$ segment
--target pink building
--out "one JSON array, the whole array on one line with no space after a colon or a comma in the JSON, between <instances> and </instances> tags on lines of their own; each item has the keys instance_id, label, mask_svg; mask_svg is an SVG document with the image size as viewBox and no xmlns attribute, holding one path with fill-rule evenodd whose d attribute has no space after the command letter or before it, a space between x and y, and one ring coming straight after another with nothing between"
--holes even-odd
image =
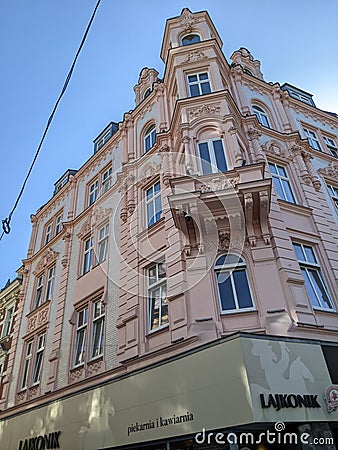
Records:
<instances>
[{"instance_id":1,"label":"pink building","mask_svg":"<svg viewBox=\"0 0 338 450\"><path fill-rule=\"evenodd\" d=\"M119 124L111 122L94 141L94 154L78 171L69 170L56 182L54 195L32 218L32 234L23 273L21 322L15 329L1 397L0 428L1 449L20 450L53 448L74 449L186 449L209 448L248 449L275 448L269 431L283 448L337 448L338 372L337 368L338 304L337 297L338 115L317 109L311 95L294 86L264 81L259 62L243 47L233 53L228 61L222 52L222 41L207 12L192 13L185 8L180 16L167 20L161 51L164 68L162 80L155 69L142 69L135 89L136 105Z\"/></svg>"}]
</instances>

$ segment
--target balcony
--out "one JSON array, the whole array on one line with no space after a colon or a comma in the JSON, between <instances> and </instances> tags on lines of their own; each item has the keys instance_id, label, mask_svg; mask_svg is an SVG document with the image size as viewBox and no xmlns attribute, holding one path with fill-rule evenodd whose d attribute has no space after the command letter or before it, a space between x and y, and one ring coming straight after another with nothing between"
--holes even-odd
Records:
<instances>
[{"instance_id":1,"label":"balcony","mask_svg":"<svg viewBox=\"0 0 338 450\"><path fill-rule=\"evenodd\" d=\"M252 246L256 246L258 240L262 240L266 246L270 243L270 234L268 226L268 216L270 208L271 192L271 178L265 179L264 174L264 162L235 168L230 171L207 175L185 176L170 180L172 193L168 198L175 225L184 234L185 244L185 251L187 256L196 251L200 252L205 250L206 246L223 250L229 248L238 249L248 243Z\"/></svg>"}]
</instances>

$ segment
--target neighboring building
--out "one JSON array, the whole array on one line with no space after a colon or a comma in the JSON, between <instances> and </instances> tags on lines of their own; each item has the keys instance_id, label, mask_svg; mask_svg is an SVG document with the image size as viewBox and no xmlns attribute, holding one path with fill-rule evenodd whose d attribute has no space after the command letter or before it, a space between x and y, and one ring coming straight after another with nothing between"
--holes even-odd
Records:
<instances>
[{"instance_id":1,"label":"neighboring building","mask_svg":"<svg viewBox=\"0 0 338 450\"><path fill-rule=\"evenodd\" d=\"M21 317L19 305L22 304L22 296L20 296L20 292L22 280L23 267L20 267L17 271L17 277L12 281L9 279L4 287L0 291L0 410L3 410L3 401L6 397L7 393L6 389L10 380L9 376L10 372L9 368L14 358L17 339L13 339L15 331L17 337L17 332L21 319ZM12 360L11 361L8 354L11 349ZM5 372L7 372L7 376L5 378ZM17 325L16 331L15 329L16 323Z\"/></svg>"},{"instance_id":2,"label":"neighboring building","mask_svg":"<svg viewBox=\"0 0 338 450\"><path fill-rule=\"evenodd\" d=\"M230 65L222 52L222 41L207 13L183 10L180 16L167 21L160 55L165 65L163 80L155 69L144 68L135 87L136 105L118 125L112 121L94 141L94 155L77 171L67 171L59 181L52 198L32 218L33 228L24 272L22 317L15 348L8 350L12 361L0 425L1 448L26 450L31 448L94 449L112 448L183 449L200 448L203 428L210 432L251 432L255 442L223 445L223 448L260 448L257 437L269 429L284 436L284 432L307 433L311 439L337 439L337 357L338 315L337 287L338 115L317 109L311 95L289 84L265 82L259 63L244 47L232 53ZM333 443L318 441L316 448L336 448ZM283 448L311 448L301 441L298 447L286 443ZM274 447L265 436L261 438L267 449Z\"/></svg>"}]
</instances>

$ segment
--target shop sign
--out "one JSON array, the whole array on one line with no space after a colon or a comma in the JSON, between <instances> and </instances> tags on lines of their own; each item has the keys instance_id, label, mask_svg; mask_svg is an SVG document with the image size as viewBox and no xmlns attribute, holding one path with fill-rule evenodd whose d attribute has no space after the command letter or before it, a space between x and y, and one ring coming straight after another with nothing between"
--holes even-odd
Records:
<instances>
[{"instance_id":1,"label":"shop sign","mask_svg":"<svg viewBox=\"0 0 338 450\"><path fill-rule=\"evenodd\" d=\"M321 406L317 400L318 395L308 394L303 395L291 393L292 394L274 394L270 393L269 395L261 393L260 395L261 407L264 408L268 408L273 407L277 411L283 408L303 408L301 407L310 408L320 408Z\"/></svg>"},{"instance_id":2,"label":"shop sign","mask_svg":"<svg viewBox=\"0 0 338 450\"><path fill-rule=\"evenodd\" d=\"M40 450L55 449L60 448L59 441L59 437L62 431L53 432L48 434L41 435L23 440L20 440L19 445L19 450Z\"/></svg>"},{"instance_id":3,"label":"shop sign","mask_svg":"<svg viewBox=\"0 0 338 450\"><path fill-rule=\"evenodd\" d=\"M331 413L335 411L338 407L338 385L331 385L329 386L328 386L325 393L325 397L324 397L327 404L328 412Z\"/></svg>"}]
</instances>

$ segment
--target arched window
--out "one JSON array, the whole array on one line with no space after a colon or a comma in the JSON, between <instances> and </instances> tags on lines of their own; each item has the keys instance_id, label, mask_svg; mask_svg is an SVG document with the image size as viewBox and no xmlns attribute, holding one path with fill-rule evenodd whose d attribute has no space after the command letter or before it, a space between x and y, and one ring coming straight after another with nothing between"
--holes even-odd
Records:
<instances>
[{"instance_id":1,"label":"arched window","mask_svg":"<svg viewBox=\"0 0 338 450\"><path fill-rule=\"evenodd\" d=\"M253 76L252 72L249 70L245 68L244 67L243 72L252 76Z\"/></svg>"},{"instance_id":2,"label":"arched window","mask_svg":"<svg viewBox=\"0 0 338 450\"><path fill-rule=\"evenodd\" d=\"M270 126L267 113L261 108L257 106L253 105L252 108L254 113L258 119L258 120L262 125L270 128Z\"/></svg>"},{"instance_id":3,"label":"arched window","mask_svg":"<svg viewBox=\"0 0 338 450\"><path fill-rule=\"evenodd\" d=\"M254 307L249 285L246 270L246 265L244 260L240 257L234 254L220 255L216 260L214 268L220 304L221 312L239 311L246 310L252 310Z\"/></svg>"},{"instance_id":4,"label":"arched window","mask_svg":"<svg viewBox=\"0 0 338 450\"><path fill-rule=\"evenodd\" d=\"M200 160L201 170L203 175L214 173L227 171L228 169L227 163L222 140L218 138L214 139L208 139L204 141L198 143L199 156Z\"/></svg>"},{"instance_id":5,"label":"arched window","mask_svg":"<svg viewBox=\"0 0 338 450\"><path fill-rule=\"evenodd\" d=\"M155 144L156 138L156 130L155 125L151 125L147 130L144 137L144 151L146 152L150 150L153 146Z\"/></svg>"},{"instance_id":6,"label":"arched window","mask_svg":"<svg viewBox=\"0 0 338 450\"><path fill-rule=\"evenodd\" d=\"M192 44L199 42L201 40L199 36L195 34L189 34L191 35L184 36L182 39L182 45L184 46Z\"/></svg>"}]
</instances>

